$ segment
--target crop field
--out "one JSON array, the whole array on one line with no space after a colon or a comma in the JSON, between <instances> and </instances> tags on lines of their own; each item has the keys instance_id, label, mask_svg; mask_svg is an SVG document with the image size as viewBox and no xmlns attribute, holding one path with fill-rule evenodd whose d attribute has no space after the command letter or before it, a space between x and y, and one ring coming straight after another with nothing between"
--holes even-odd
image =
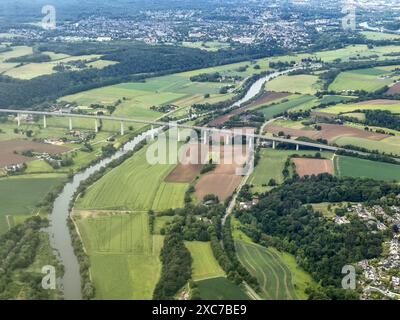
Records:
<instances>
[{"instance_id":1,"label":"crop field","mask_svg":"<svg viewBox=\"0 0 400 320\"><path fill-rule=\"evenodd\" d=\"M149 164L146 158L146 147L138 152L131 158L118 167L112 170L87 190L86 195L78 201L77 207L81 209L100 210L117 210L146 211L152 209L156 211L160 211L172 208L182 207L184 203L184 195L189 185L184 183L167 183L163 181L166 177L176 165Z\"/></svg>"},{"instance_id":2,"label":"crop field","mask_svg":"<svg viewBox=\"0 0 400 320\"><path fill-rule=\"evenodd\" d=\"M221 278L217 278L202 280L197 282L198 288L200 292L200 296L202 300L250 300L249 296L245 293L243 289L228 280L224 277L219 277Z\"/></svg>"},{"instance_id":3,"label":"crop field","mask_svg":"<svg viewBox=\"0 0 400 320\"><path fill-rule=\"evenodd\" d=\"M167 226L167 224L173 221L175 217L171 216L156 216L154 223L154 229L153 233L157 235L159 235L161 234L161 230Z\"/></svg>"},{"instance_id":4,"label":"crop field","mask_svg":"<svg viewBox=\"0 0 400 320\"><path fill-rule=\"evenodd\" d=\"M220 158L220 161L214 160L219 163L214 170L200 177L195 187L195 194L198 200L203 200L205 196L212 194L217 196L221 202L222 202L229 198L235 191L240 184L242 176L237 174L236 170L241 169L246 162L247 156L246 151L241 146L225 147L221 148L218 150L212 150L215 154L216 159ZM224 155L226 151L227 156Z\"/></svg>"},{"instance_id":5,"label":"crop field","mask_svg":"<svg viewBox=\"0 0 400 320\"><path fill-rule=\"evenodd\" d=\"M19 57L31 54L33 53L33 51L32 47L24 46L16 46L11 48L13 50L0 53L0 62L3 62L8 59L13 58Z\"/></svg>"},{"instance_id":6,"label":"crop field","mask_svg":"<svg viewBox=\"0 0 400 320\"><path fill-rule=\"evenodd\" d=\"M241 241L235 241L238 257L241 262L251 274L257 278L260 284L263 298L270 300L288 300L307 299L304 290L308 285L312 283L312 279L308 274L298 267L293 256L281 253L274 249L267 248L254 244ZM294 273L291 269L295 269ZM285 255L285 261L283 258Z\"/></svg>"},{"instance_id":7,"label":"crop field","mask_svg":"<svg viewBox=\"0 0 400 320\"><path fill-rule=\"evenodd\" d=\"M5 141L0 141L0 169L10 165L14 165L18 164L25 163L35 160L35 158L24 156L19 153L26 151L31 151L40 153L59 154L67 152L69 148L36 142L25 140L9 140Z\"/></svg>"},{"instance_id":8,"label":"crop field","mask_svg":"<svg viewBox=\"0 0 400 320\"><path fill-rule=\"evenodd\" d=\"M351 97L335 95L327 95L323 97L322 98L319 102L322 104L334 103L338 103L350 101L355 99L355 97Z\"/></svg>"},{"instance_id":9,"label":"crop field","mask_svg":"<svg viewBox=\"0 0 400 320\"><path fill-rule=\"evenodd\" d=\"M84 244L90 258L93 281L96 288L96 299L117 299L128 300L151 299L156 284L160 275L161 267L159 256L163 241L163 236L153 236L149 234L148 217L146 213L136 213L120 214L116 213L109 216L82 218L77 220L78 226L83 238Z\"/></svg>"},{"instance_id":10,"label":"crop field","mask_svg":"<svg viewBox=\"0 0 400 320\"><path fill-rule=\"evenodd\" d=\"M307 176L317 175L321 174L326 173L333 175L334 174L334 170L332 160L320 159L313 159L295 158L297 159L293 159L294 165L295 163L297 173L302 177Z\"/></svg>"},{"instance_id":11,"label":"crop field","mask_svg":"<svg viewBox=\"0 0 400 320\"><path fill-rule=\"evenodd\" d=\"M311 75L296 75L294 76L282 76L275 79L267 83L266 88L268 91L285 92L297 93L306 94L315 94L318 90L322 88L320 83L318 77Z\"/></svg>"},{"instance_id":12,"label":"crop field","mask_svg":"<svg viewBox=\"0 0 400 320\"><path fill-rule=\"evenodd\" d=\"M315 100L315 97L307 95L300 96L296 95L297 96L292 96L288 98L288 101L277 104L275 104L260 108L259 111L263 113L266 119L267 120L271 119L280 114L293 109L301 109L306 110L312 107L308 107L309 103Z\"/></svg>"},{"instance_id":13,"label":"crop field","mask_svg":"<svg viewBox=\"0 0 400 320\"><path fill-rule=\"evenodd\" d=\"M362 33L367 39L376 41L385 40L399 40L400 38L400 36L395 34L386 33L380 32L376 32L368 31L366 32L362 32Z\"/></svg>"},{"instance_id":14,"label":"crop field","mask_svg":"<svg viewBox=\"0 0 400 320\"><path fill-rule=\"evenodd\" d=\"M323 60L325 62L332 62L337 59L341 59L347 61L352 57L361 56L366 56L370 54L367 46L365 45L351 45L342 49L325 51L317 52L315 55L319 58Z\"/></svg>"},{"instance_id":15,"label":"crop field","mask_svg":"<svg viewBox=\"0 0 400 320\"><path fill-rule=\"evenodd\" d=\"M375 68L365 69L356 70L345 72L340 73L333 83L329 86L329 90L340 92L359 90L364 90L368 92L372 92L382 88L387 85L390 85L394 81L391 79L386 77L389 73L381 69Z\"/></svg>"},{"instance_id":16,"label":"crop field","mask_svg":"<svg viewBox=\"0 0 400 320\"><path fill-rule=\"evenodd\" d=\"M0 179L0 234L1 234L8 230L9 224L13 224L15 216L25 216L34 214L36 207L52 189L66 180L64 175L58 175L53 174L49 175L26 175Z\"/></svg>"},{"instance_id":17,"label":"crop field","mask_svg":"<svg viewBox=\"0 0 400 320\"><path fill-rule=\"evenodd\" d=\"M336 216L335 210L340 208L344 209L345 205L344 203L333 203L325 202L323 203L311 204L315 212L320 212L324 217L334 219Z\"/></svg>"},{"instance_id":18,"label":"crop field","mask_svg":"<svg viewBox=\"0 0 400 320\"><path fill-rule=\"evenodd\" d=\"M314 151L293 151L266 149L262 149L260 154L261 158L253 173L249 179L248 184L253 186L253 192L264 192L268 190L268 182L273 178L278 184L283 183L283 177L282 173L286 161L289 156L294 154L303 155L314 155L317 153ZM322 156L329 159L332 157L332 154L327 152L322 152Z\"/></svg>"},{"instance_id":19,"label":"crop field","mask_svg":"<svg viewBox=\"0 0 400 320\"><path fill-rule=\"evenodd\" d=\"M379 162L372 161L350 157L342 156L336 156L334 160L335 170L336 174L341 177L351 177L370 178L378 180L389 181L400 181L400 166L398 165Z\"/></svg>"},{"instance_id":20,"label":"crop field","mask_svg":"<svg viewBox=\"0 0 400 320\"><path fill-rule=\"evenodd\" d=\"M15 63L3 62L8 59L32 54L32 48L30 47L20 46L22 47L14 47L12 51L0 54L0 68L4 73L5 75L22 80L29 80L41 76L56 73L54 67L61 63L65 64L76 61L87 61L86 67L98 68L100 69L116 63L112 61L101 60L101 55L93 55L71 56L50 52L42 52L51 57L51 61L39 63L26 63L22 65Z\"/></svg>"},{"instance_id":21,"label":"crop field","mask_svg":"<svg viewBox=\"0 0 400 320\"><path fill-rule=\"evenodd\" d=\"M365 148L371 151L377 150L380 152L389 154L400 155L400 137L391 137L384 139L380 141L375 141L367 139L360 138L354 137L341 137L337 139L336 138L335 143L339 145L339 146L352 145Z\"/></svg>"},{"instance_id":22,"label":"crop field","mask_svg":"<svg viewBox=\"0 0 400 320\"><path fill-rule=\"evenodd\" d=\"M182 44L184 47L195 48L208 51L217 51L220 49L225 49L230 47L231 46L227 43L215 41L207 41L205 42L183 42Z\"/></svg>"},{"instance_id":23,"label":"crop field","mask_svg":"<svg viewBox=\"0 0 400 320\"><path fill-rule=\"evenodd\" d=\"M362 102L355 104L349 104L341 105L341 104L330 107L323 109L319 109L319 111L328 113L337 114L347 113L352 112L358 110L386 110L396 114L400 114L400 102L396 100L373 100L366 102Z\"/></svg>"},{"instance_id":24,"label":"crop field","mask_svg":"<svg viewBox=\"0 0 400 320\"><path fill-rule=\"evenodd\" d=\"M360 138L367 139L373 141L381 141L389 137L388 135L367 131L356 127L333 124L320 124L321 130L311 130L288 128L278 126L273 124L266 125L266 132L271 133L278 134L282 132L286 135L289 135L293 137L307 137L314 140L320 139L324 139L330 142L334 141L340 137L344 136Z\"/></svg>"},{"instance_id":25,"label":"crop field","mask_svg":"<svg viewBox=\"0 0 400 320\"><path fill-rule=\"evenodd\" d=\"M193 269L192 276L192 280L196 281L213 278L224 277L225 273L219 265L213 254L210 243L208 242L200 242L197 241L193 242L185 242L186 246L190 252L193 260L192 269Z\"/></svg>"}]
</instances>

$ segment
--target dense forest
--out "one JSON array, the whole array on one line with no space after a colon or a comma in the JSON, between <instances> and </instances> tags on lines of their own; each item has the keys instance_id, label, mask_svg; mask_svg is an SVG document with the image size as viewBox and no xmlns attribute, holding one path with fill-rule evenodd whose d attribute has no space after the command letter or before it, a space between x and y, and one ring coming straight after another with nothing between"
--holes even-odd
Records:
<instances>
[{"instance_id":1,"label":"dense forest","mask_svg":"<svg viewBox=\"0 0 400 320\"><path fill-rule=\"evenodd\" d=\"M341 179L325 174L324 175L301 178L296 177L286 181L284 185L273 190L262 197L260 203L251 209L237 212L237 216L241 222L245 226L244 231L256 241L264 245L274 245L295 255L300 265L314 277L323 287L319 290L309 292L311 299L348 299L357 298L356 292L350 292L339 289L342 277L341 271L343 266L363 260L378 257L382 252L383 233L377 230L372 230L357 218L352 218L351 224L339 225L325 218L308 204L327 202L369 202L373 203L384 199L389 204L396 201L396 197L400 192L400 186L393 184L368 180L349 178Z\"/></svg>"}]
</instances>

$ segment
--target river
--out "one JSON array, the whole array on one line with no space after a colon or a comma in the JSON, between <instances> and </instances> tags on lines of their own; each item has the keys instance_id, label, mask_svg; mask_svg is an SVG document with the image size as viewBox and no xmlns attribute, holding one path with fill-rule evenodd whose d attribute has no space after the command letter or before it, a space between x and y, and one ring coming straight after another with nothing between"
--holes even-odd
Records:
<instances>
[{"instance_id":1,"label":"river","mask_svg":"<svg viewBox=\"0 0 400 320\"><path fill-rule=\"evenodd\" d=\"M157 134L160 129L155 129L147 131L126 144L111 157L107 158L83 171L75 175L72 181L66 184L63 190L55 201L53 210L49 218L50 222L50 226L47 230L50 237L50 242L65 270L63 277L61 279L61 286L63 290L65 300L82 300L81 287L81 283L78 259L75 255L71 240L69 229L67 225L67 219L69 215L69 206L71 201L80 184L91 176L91 175L107 165L114 160L133 150L138 144L153 134Z\"/></svg>"},{"instance_id":2,"label":"river","mask_svg":"<svg viewBox=\"0 0 400 320\"><path fill-rule=\"evenodd\" d=\"M122 156L136 147L141 142L154 133L156 133L161 129L154 129L154 132L148 131L129 142L113 156L103 160L97 164L90 167L82 172L78 173L73 177L72 181L66 184L63 190L54 203L54 207L49 219L51 224L48 230L51 245L56 252L59 259L64 266L64 274L61 280L61 285L63 289L64 299L69 300L82 300L81 287L81 283L78 260L74 253L71 241L71 237L67 223L67 219L69 215L69 206L71 201L80 184L87 179L94 173L114 160ZM272 79L285 74L296 69L292 69L286 71L273 73L262 78L255 82L249 89L245 96L229 108L236 108L254 98L261 90L264 84Z\"/></svg>"}]
</instances>

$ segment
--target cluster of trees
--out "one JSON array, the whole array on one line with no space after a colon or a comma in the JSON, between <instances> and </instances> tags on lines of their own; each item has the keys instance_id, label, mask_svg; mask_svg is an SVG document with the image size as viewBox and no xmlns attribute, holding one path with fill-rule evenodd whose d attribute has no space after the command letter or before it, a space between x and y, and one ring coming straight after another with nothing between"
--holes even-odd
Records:
<instances>
[{"instance_id":1,"label":"cluster of trees","mask_svg":"<svg viewBox=\"0 0 400 320\"><path fill-rule=\"evenodd\" d=\"M33 54L17 57L7 59L6 62L11 63L19 63L23 64L28 63L40 63L47 62L51 61L51 57L49 55L40 53L33 53Z\"/></svg>"},{"instance_id":2,"label":"cluster of trees","mask_svg":"<svg viewBox=\"0 0 400 320\"><path fill-rule=\"evenodd\" d=\"M370 126L381 127L390 129L395 130L400 130L400 116L396 114L391 113L390 111L384 110L355 110L354 112L362 113L365 114L365 120L361 120L355 117L348 116L342 115L340 117L341 120L350 122L359 123ZM391 135L395 134L388 132L382 129L377 129L376 132L379 133ZM365 130L371 130L370 128L366 127Z\"/></svg>"},{"instance_id":3,"label":"cluster of trees","mask_svg":"<svg viewBox=\"0 0 400 320\"><path fill-rule=\"evenodd\" d=\"M248 234L256 241L266 245L265 240L273 236L275 243L282 249L295 255L299 264L307 271L322 285L321 290L313 297L338 298L344 299L356 296L341 289L341 281L343 277L341 273L343 266L365 259L371 259L379 256L382 252L383 233L375 229L373 233L366 224L354 216L350 224L338 225L313 210L311 203L334 202L366 202L370 204L377 203L382 197L400 194L400 186L393 184L366 179L359 179L349 178L341 179L326 174L322 175L302 178L296 177L287 181L281 186L264 195L259 204L248 210L239 211L236 215L243 225L248 226Z\"/></svg>"},{"instance_id":4,"label":"cluster of trees","mask_svg":"<svg viewBox=\"0 0 400 320\"><path fill-rule=\"evenodd\" d=\"M190 78L190 81L195 82L221 82L223 78L219 72L214 72L216 73L206 73L197 75Z\"/></svg>"},{"instance_id":5,"label":"cluster of trees","mask_svg":"<svg viewBox=\"0 0 400 320\"><path fill-rule=\"evenodd\" d=\"M209 212L208 207L204 206L198 206L187 204L185 208L177 209L170 209L163 212L158 215L161 216L169 216L174 217L173 221L164 228L160 229L162 234L168 234L179 231L179 233L185 241L200 241L205 242L210 241L210 237L208 232L211 222L210 218L213 214Z\"/></svg>"},{"instance_id":6,"label":"cluster of trees","mask_svg":"<svg viewBox=\"0 0 400 320\"><path fill-rule=\"evenodd\" d=\"M157 284L153 295L153 299L158 300L173 300L179 289L183 287L191 278L192 270L192 258L189 250L185 247L182 236L180 235L178 231L171 231L171 233L166 236L164 242L160 257L162 264L161 276ZM179 224L177 224L173 227L179 229Z\"/></svg>"},{"instance_id":7,"label":"cluster of trees","mask_svg":"<svg viewBox=\"0 0 400 320\"><path fill-rule=\"evenodd\" d=\"M117 150L112 144L106 144L108 145L101 147L102 155L104 158L109 157L115 154Z\"/></svg>"},{"instance_id":8,"label":"cluster of trees","mask_svg":"<svg viewBox=\"0 0 400 320\"><path fill-rule=\"evenodd\" d=\"M365 119L364 123L367 125L372 126L382 127L395 130L400 131L400 116L392 113L390 111L382 110L366 110L362 112L365 114Z\"/></svg>"},{"instance_id":9,"label":"cluster of trees","mask_svg":"<svg viewBox=\"0 0 400 320\"><path fill-rule=\"evenodd\" d=\"M41 240L41 229L48 226L48 221L37 216L31 218L24 223L16 226L0 237L0 300L17 299L19 294L23 289L27 299L51 299L51 294L48 290L44 290L41 285L43 275L28 271L27 270L34 262L37 256Z\"/></svg>"},{"instance_id":10,"label":"cluster of trees","mask_svg":"<svg viewBox=\"0 0 400 320\"><path fill-rule=\"evenodd\" d=\"M273 69L283 70L294 66L297 63L294 61L289 62L287 61L278 61L276 62L271 62L269 63L269 67Z\"/></svg>"},{"instance_id":11,"label":"cluster of trees","mask_svg":"<svg viewBox=\"0 0 400 320\"><path fill-rule=\"evenodd\" d=\"M247 127L260 128L263 124L265 121L265 117L263 113L258 111L252 110L251 111L247 111L239 115L234 116L230 118L226 123L225 121L224 127L232 128L243 127Z\"/></svg>"},{"instance_id":12,"label":"cluster of trees","mask_svg":"<svg viewBox=\"0 0 400 320\"><path fill-rule=\"evenodd\" d=\"M90 270L90 262L89 258L84 249L82 244L81 239L75 227L73 220L70 218L68 218L67 222L70 232L72 244L74 251L79 263L79 267L81 279L81 290L83 298L89 300L95 298L95 288L91 281Z\"/></svg>"},{"instance_id":13,"label":"cluster of trees","mask_svg":"<svg viewBox=\"0 0 400 320\"><path fill-rule=\"evenodd\" d=\"M324 81L324 82L323 86L324 90L328 90L329 87L341 72L341 70L339 69L333 68L329 70L320 74L319 77L319 79Z\"/></svg>"}]
</instances>

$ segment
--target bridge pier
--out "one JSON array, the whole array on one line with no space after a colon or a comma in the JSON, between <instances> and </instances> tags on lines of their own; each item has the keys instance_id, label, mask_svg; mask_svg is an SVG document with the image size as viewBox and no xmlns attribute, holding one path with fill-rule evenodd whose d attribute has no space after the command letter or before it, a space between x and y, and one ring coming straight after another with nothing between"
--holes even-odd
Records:
<instances>
[{"instance_id":1,"label":"bridge pier","mask_svg":"<svg viewBox=\"0 0 400 320\"><path fill-rule=\"evenodd\" d=\"M208 133L205 129L204 134L204 144L207 145L208 143Z\"/></svg>"},{"instance_id":2,"label":"bridge pier","mask_svg":"<svg viewBox=\"0 0 400 320\"><path fill-rule=\"evenodd\" d=\"M21 118L19 112L17 115L17 124L19 128L21 124Z\"/></svg>"},{"instance_id":3,"label":"bridge pier","mask_svg":"<svg viewBox=\"0 0 400 320\"><path fill-rule=\"evenodd\" d=\"M154 126L152 124L151 129L151 139L154 140L155 138Z\"/></svg>"},{"instance_id":4,"label":"bridge pier","mask_svg":"<svg viewBox=\"0 0 400 320\"><path fill-rule=\"evenodd\" d=\"M231 141L231 136L229 135L227 135L225 139L225 143L226 145L230 145Z\"/></svg>"},{"instance_id":5,"label":"bridge pier","mask_svg":"<svg viewBox=\"0 0 400 320\"><path fill-rule=\"evenodd\" d=\"M181 134L179 128L177 128L177 141L180 142L181 140Z\"/></svg>"},{"instance_id":6,"label":"bridge pier","mask_svg":"<svg viewBox=\"0 0 400 320\"><path fill-rule=\"evenodd\" d=\"M272 144L272 148L275 149L276 149L276 141L273 141Z\"/></svg>"},{"instance_id":7,"label":"bridge pier","mask_svg":"<svg viewBox=\"0 0 400 320\"><path fill-rule=\"evenodd\" d=\"M249 139L249 149L248 147L249 151L253 146L253 139L251 136Z\"/></svg>"},{"instance_id":8,"label":"bridge pier","mask_svg":"<svg viewBox=\"0 0 400 320\"><path fill-rule=\"evenodd\" d=\"M296 147L296 151L299 151L300 147L297 143Z\"/></svg>"},{"instance_id":9,"label":"bridge pier","mask_svg":"<svg viewBox=\"0 0 400 320\"><path fill-rule=\"evenodd\" d=\"M72 119L73 118L69 118L69 130L72 131L73 130Z\"/></svg>"},{"instance_id":10,"label":"bridge pier","mask_svg":"<svg viewBox=\"0 0 400 320\"><path fill-rule=\"evenodd\" d=\"M46 115L44 115L43 118L43 128L46 129L47 127L47 122Z\"/></svg>"},{"instance_id":11,"label":"bridge pier","mask_svg":"<svg viewBox=\"0 0 400 320\"><path fill-rule=\"evenodd\" d=\"M121 120L121 136L125 135L124 134L124 124Z\"/></svg>"},{"instance_id":12,"label":"bridge pier","mask_svg":"<svg viewBox=\"0 0 400 320\"><path fill-rule=\"evenodd\" d=\"M95 131L97 134L99 129L98 126L98 122L96 118L95 121Z\"/></svg>"}]
</instances>

